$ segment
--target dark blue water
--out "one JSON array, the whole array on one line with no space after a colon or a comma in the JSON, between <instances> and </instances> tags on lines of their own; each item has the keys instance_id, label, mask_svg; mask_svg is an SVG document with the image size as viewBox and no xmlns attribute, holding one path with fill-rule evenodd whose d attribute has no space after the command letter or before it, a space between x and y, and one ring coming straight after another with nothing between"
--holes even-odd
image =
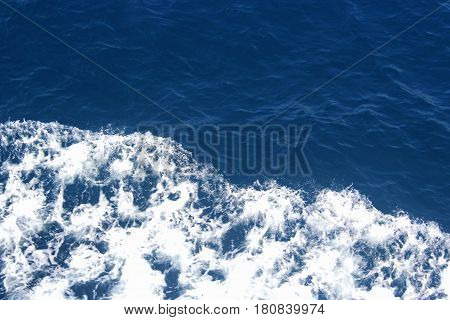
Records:
<instances>
[{"instance_id":1,"label":"dark blue water","mask_svg":"<svg viewBox=\"0 0 450 320\"><path fill-rule=\"evenodd\" d=\"M436 222L446 232L450 232L450 41L450 6L446 5L326 85L322 85L373 50L387 42L439 6L445 1L426 0L271 1L5 1L22 13L155 102L151 102L69 48L0 2L0 122L19 120L55 121L82 129L98 130L108 128L129 133L138 131L140 123L176 125L181 122L196 126L210 124L261 124L286 111L271 123L282 125L312 125L312 130L304 150L312 171L310 175L281 175L276 177L278 184L313 191L328 187L338 189L352 186L370 199L375 207L388 214L403 210L411 217ZM236 185L248 185L258 179L263 182L267 177L235 175L230 178Z\"/></svg>"},{"instance_id":2,"label":"dark blue water","mask_svg":"<svg viewBox=\"0 0 450 320\"><path fill-rule=\"evenodd\" d=\"M243 124L266 121L431 11L441 3L437 1L243 1L79 1L8 1L16 8L189 124ZM353 186L366 195L383 211L402 209L418 217L439 222L446 230L450 230L450 138L449 76L450 68L448 33L450 12L445 7L331 83L292 108L274 122L281 124L312 124L313 130L305 151L312 169L312 180L319 186ZM92 129L109 126L135 130L140 121L175 124L179 122L6 7L0 5L1 56L0 65L0 121L19 119L51 121ZM303 177L289 177L281 182L295 185L305 183Z\"/></svg>"}]
</instances>

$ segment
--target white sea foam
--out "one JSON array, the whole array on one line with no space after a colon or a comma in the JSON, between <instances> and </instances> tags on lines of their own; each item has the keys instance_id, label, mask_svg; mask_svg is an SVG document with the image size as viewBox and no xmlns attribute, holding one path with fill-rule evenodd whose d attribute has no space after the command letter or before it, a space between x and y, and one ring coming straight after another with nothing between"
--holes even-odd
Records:
<instances>
[{"instance_id":1,"label":"white sea foam","mask_svg":"<svg viewBox=\"0 0 450 320\"><path fill-rule=\"evenodd\" d=\"M396 216L381 213L355 190L322 190L313 203L306 204L300 191L280 186L273 182L244 188L229 183L212 169L196 162L178 145L167 139L139 133L126 135L89 132L57 124L26 121L0 124L0 275L0 294L3 298L60 299L96 298L193 299L327 298L332 299L381 299L392 298L415 299L447 298L450 289L449 236L432 223L414 221L405 214Z\"/></svg>"}]
</instances>

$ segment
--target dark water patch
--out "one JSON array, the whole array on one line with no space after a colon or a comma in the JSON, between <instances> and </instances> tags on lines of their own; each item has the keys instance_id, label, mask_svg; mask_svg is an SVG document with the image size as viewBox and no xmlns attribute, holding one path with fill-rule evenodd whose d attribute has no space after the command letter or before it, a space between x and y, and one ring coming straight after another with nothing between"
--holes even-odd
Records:
<instances>
[{"instance_id":1,"label":"dark water patch","mask_svg":"<svg viewBox=\"0 0 450 320\"><path fill-rule=\"evenodd\" d=\"M234 255L244 250L245 246L246 237L248 233L255 225L254 223L250 222L239 222L232 226L226 231L221 240L222 252L224 254L230 254Z\"/></svg>"},{"instance_id":2,"label":"dark water patch","mask_svg":"<svg viewBox=\"0 0 450 320\"><path fill-rule=\"evenodd\" d=\"M180 288L179 279L180 272L181 271L176 268L170 268L169 270L165 272L165 279L166 285L163 290L164 294L164 299L167 300L173 300L177 298L183 293L182 288Z\"/></svg>"},{"instance_id":3,"label":"dark water patch","mask_svg":"<svg viewBox=\"0 0 450 320\"><path fill-rule=\"evenodd\" d=\"M214 280L212 281L221 281L225 280L225 276L223 272L224 271L218 270L210 270L206 273Z\"/></svg>"},{"instance_id":4,"label":"dark water patch","mask_svg":"<svg viewBox=\"0 0 450 320\"><path fill-rule=\"evenodd\" d=\"M48 249L51 242L56 241L59 237L64 231L64 229L57 221L53 221L48 223L44 224L42 230L32 236L32 242L37 250Z\"/></svg>"},{"instance_id":5,"label":"dark water patch","mask_svg":"<svg viewBox=\"0 0 450 320\"><path fill-rule=\"evenodd\" d=\"M78 247L80 244L74 236L70 235L66 235L60 247L56 256L55 261L58 265L64 268L68 268L68 263L67 265L66 261L70 256L70 252Z\"/></svg>"},{"instance_id":6,"label":"dark water patch","mask_svg":"<svg viewBox=\"0 0 450 320\"><path fill-rule=\"evenodd\" d=\"M394 296L397 297L401 298L406 291L407 287L407 280L406 276L402 275L401 276L393 280L390 285L391 288L394 288Z\"/></svg>"},{"instance_id":7,"label":"dark water patch","mask_svg":"<svg viewBox=\"0 0 450 320\"><path fill-rule=\"evenodd\" d=\"M319 289L316 294L317 295L317 299L320 300L329 300L329 297L325 290L323 290Z\"/></svg>"},{"instance_id":8,"label":"dark water patch","mask_svg":"<svg viewBox=\"0 0 450 320\"><path fill-rule=\"evenodd\" d=\"M144 211L151 206L149 199L152 194L157 190L155 188L159 179L153 175L146 175L143 180L137 180L132 177L128 177L124 179L124 191L133 193L133 205L137 207L139 211Z\"/></svg>"},{"instance_id":9,"label":"dark water patch","mask_svg":"<svg viewBox=\"0 0 450 320\"><path fill-rule=\"evenodd\" d=\"M73 296L78 299L91 300L101 300L110 298L112 291L119 281L114 279L110 280L94 280L73 284L66 293L66 296L71 297Z\"/></svg>"},{"instance_id":10,"label":"dark water patch","mask_svg":"<svg viewBox=\"0 0 450 320\"><path fill-rule=\"evenodd\" d=\"M2 258L4 254L4 249L3 251L0 247L0 300L6 300L7 298L7 291L5 287L4 283L6 276L6 275L4 272L4 268L5 264L2 259Z\"/></svg>"},{"instance_id":11,"label":"dark water patch","mask_svg":"<svg viewBox=\"0 0 450 320\"><path fill-rule=\"evenodd\" d=\"M92 184L78 178L73 183L65 186L64 193L64 198L63 207L67 212L71 212L78 206L84 204L96 205L99 201L100 191L100 187Z\"/></svg>"},{"instance_id":12,"label":"dark water patch","mask_svg":"<svg viewBox=\"0 0 450 320\"><path fill-rule=\"evenodd\" d=\"M126 229L127 228L137 228L141 227L144 221L144 219L135 217L126 217L118 219L118 225L122 228Z\"/></svg>"}]
</instances>

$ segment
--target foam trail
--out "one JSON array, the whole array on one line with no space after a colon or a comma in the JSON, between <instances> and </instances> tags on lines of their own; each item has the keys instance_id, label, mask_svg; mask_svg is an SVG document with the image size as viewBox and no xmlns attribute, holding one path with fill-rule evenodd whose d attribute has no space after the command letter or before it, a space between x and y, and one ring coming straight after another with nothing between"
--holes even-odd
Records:
<instances>
[{"instance_id":1,"label":"foam trail","mask_svg":"<svg viewBox=\"0 0 450 320\"><path fill-rule=\"evenodd\" d=\"M449 251L449 235L442 232L437 225L412 220L406 215L391 216L381 213L355 190L322 190L312 204L305 204L300 191L280 186L273 182L244 188L229 183L211 168L195 162L187 152L171 140L140 133L125 135L85 131L55 123L25 122L6 122L0 126L0 297L4 299L125 299L130 298L153 299L254 299L271 298L377 299L382 298L425 299L447 298L450 290Z\"/></svg>"}]
</instances>

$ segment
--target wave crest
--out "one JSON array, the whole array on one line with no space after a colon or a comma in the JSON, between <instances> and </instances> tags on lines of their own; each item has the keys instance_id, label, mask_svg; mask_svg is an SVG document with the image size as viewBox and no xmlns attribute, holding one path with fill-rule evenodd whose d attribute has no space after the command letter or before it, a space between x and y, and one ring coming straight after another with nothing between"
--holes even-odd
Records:
<instances>
[{"instance_id":1,"label":"wave crest","mask_svg":"<svg viewBox=\"0 0 450 320\"><path fill-rule=\"evenodd\" d=\"M301 190L294 190L272 182L246 187L239 187L230 183L212 168L198 163L179 145L168 139L140 133L127 135L87 131L54 123L26 121L0 124L0 297L6 299L26 298L93 299L138 298L143 299L216 299L261 299L294 298L359 299L380 298L428 299L447 298L450 289L449 252L449 236L441 231L436 224L414 221L406 215L395 216L383 214L355 190L322 190L312 203L305 203Z\"/></svg>"}]
</instances>

